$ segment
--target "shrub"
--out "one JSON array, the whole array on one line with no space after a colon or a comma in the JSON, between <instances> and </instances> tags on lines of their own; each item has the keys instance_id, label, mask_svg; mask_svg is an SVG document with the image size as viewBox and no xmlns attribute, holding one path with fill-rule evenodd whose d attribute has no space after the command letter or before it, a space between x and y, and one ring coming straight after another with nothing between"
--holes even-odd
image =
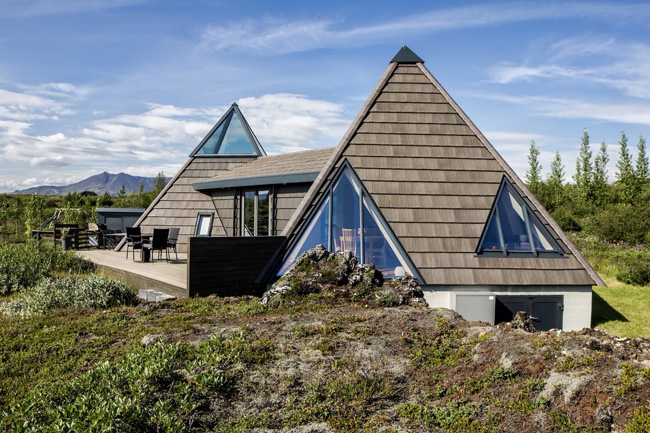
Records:
<instances>
[{"instance_id":1,"label":"shrub","mask_svg":"<svg viewBox=\"0 0 650 433\"><path fill-rule=\"evenodd\" d=\"M567 231L578 231L582 230L582 228L577 217L570 208L565 206L562 206L555 209L551 214L552 218L555 220L562 230Z\"/></svg>"},{"instance_id":2,"label":"shrub","mask_svg":"<svg viewBox=\"0 0 650 433\"><path fill-rule=\"evenodd\" d=\"M643 244L633 246L625 242L612 242L593 236L587 235L583 232L570 234L570 238L574 242L581 252L588 260L590 264L599 270L616 276L618 280L628 284L645 285L650 284L650 250Z\"/></svg>"},{"instance_id":3,"label":"shrub","mask_svg":"<svg viewBox=\"0 0 650 433\"><path fill-rule=\"evenodd\" d=\"M57 251L50 243L40 243L33 240L23 244L0 244L0 295L6 295L12 292L25 289L34 285L41 279L59 272L86 272L92 269L92 263L78 256L72 251L65 252Z\"/></svg>"},{"instance_id":4,"label":"shrub","mask_svg":"<svg viewBox=\"0 0 650 433\"><path fill-rule=\"evenodd\" d=\"M646 261L639 261L628 266L628 268L617 273L616 277L618 280L627 284L640 285L650 285L650 262Z\"/></svg>"},{"instance_id":5,"label":"shrub","mask_svg":"<svg viewBox=\"0 0 650 433\"><path fill-rule=\"evenodd\" d=\"M36 313L45 313L58 308L78 307L95 308L107 308L122 304L132 304L135 300L135 295L131 288L123 282L112 280L92 274L88 277L80 277L72 275L62 278L44 278L37 285L30 289L21 297L3 306L0 311L8 315L28 315Z\"/></svg>"},{"instance_id":6,"label":"shrub","mask_svg":"<svg viewBox=\"0 0 650 433\"><path fill-rule=\"evenodd\" d=\"M608 206L602 211L591 217L584 229L589 233L611 242L624 242L634 245L644 243L647 239L647 235L650 231L650 211L644 206L636 206L620 204L617 204Z\"/></svg>"}]
</instances>

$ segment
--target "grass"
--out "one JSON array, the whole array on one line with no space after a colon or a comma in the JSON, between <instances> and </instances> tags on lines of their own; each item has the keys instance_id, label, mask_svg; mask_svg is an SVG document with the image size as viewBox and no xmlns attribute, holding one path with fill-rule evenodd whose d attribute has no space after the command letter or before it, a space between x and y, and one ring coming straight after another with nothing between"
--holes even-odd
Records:
<instances>
[{"instance_id":1,"label":"grass","mask_svg":"<svg viewBox=\"0 0 650 433\"><path fill-rule=\"evenodd\" d=\"M608 287L594 287L594 293L592 307L592 327L600 329L614 335L631 338L638 337L650 338L650 323L647 319L647 313L650 309L650 286L636 286L625 284L619 281L612 275L600 273L601 278L605 281Z\"/></svg>"},{"instance_id":2,"label":"grass","mask_svg":"<svg viewBox=\"0 0 650 433\"><path fill-rule=\"evenodd\" d=\"M0 408L14 398L19 399L36 384L53 379L63 382L87 370L101 361L117 360L140 347L140 341L145 335L173 331L184 331L191 332L211 317L210 322L218 318L226 319L231 318L243 319L258 315L307 310L314 311L320 307L315 303L298 305L267 310L257 298L253 297L236 302L223 298L198 298L178 300L169 304L149 304L145 306L123 306L102 310L74 308L56 310L50 313L22 318L0 315L0 396ZM168 310L168 314L155 314L156 310ZM0 301L6 301L9 297L1 297Z\"/></svg>"}]
</instances>

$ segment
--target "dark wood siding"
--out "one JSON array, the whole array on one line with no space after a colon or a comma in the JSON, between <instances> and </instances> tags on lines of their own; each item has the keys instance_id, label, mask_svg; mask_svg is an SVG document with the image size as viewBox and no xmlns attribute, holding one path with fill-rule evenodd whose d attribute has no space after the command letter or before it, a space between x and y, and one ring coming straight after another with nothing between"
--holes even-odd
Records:
<instances>
[{"instance_id":1,"label":"dark wood siding","mask_svg":"<svg viewBox=\"0 0 650 433\"><path fill-rule=\"evenodd\" d=\"M258 237L189 237L188 270L188 285L190 296L206 296L212 294L223 296L260 295L265 289L265 284L256 284L255 280L272 255L286 238L279 236L262 236Z\"/></svg>"}]
</instances>

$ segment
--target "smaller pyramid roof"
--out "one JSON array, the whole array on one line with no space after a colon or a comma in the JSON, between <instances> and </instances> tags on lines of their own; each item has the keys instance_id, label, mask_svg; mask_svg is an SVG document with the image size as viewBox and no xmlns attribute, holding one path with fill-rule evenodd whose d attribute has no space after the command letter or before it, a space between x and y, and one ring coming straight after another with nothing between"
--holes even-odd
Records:
<instances>
[{"instance_id":1,"label":"smaller pyramid roof","mask_svg":"<svg viewBox=\"0 0 650 433\"><path fill-rule=\"evenodd\" d=\"M216 156L225 155L229 156L238 155L251 155L266 156L265 152L236 103L234 102L226 112L210 131L191 153L189 157L196 156Z\"/></svg>"}]
</instances>

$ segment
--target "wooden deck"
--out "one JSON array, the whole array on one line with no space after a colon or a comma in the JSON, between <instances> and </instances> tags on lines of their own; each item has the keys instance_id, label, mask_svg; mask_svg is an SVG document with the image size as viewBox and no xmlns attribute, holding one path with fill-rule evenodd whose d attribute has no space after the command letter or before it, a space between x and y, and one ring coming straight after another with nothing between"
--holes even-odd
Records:
<instances>
[{"instance_id":1,"label":"wooden deck","mask_svg":"<svg viewBox=\"0 0 650 433\"><path fill-rule=\"evenodd\" d=\"M180 298L188 297L187 282L187 259L185 254L178 253L178 261L165 262L165 260L143 263L131 260L131 254L127 260L125 251L116 252L112 250L88 249L76 251L79 255L93 262L99 270L109 276L123 279L132 284L138 289L154 290ZM173 252L170 258L175 258Z\"/></svg>"}]
</instances>

